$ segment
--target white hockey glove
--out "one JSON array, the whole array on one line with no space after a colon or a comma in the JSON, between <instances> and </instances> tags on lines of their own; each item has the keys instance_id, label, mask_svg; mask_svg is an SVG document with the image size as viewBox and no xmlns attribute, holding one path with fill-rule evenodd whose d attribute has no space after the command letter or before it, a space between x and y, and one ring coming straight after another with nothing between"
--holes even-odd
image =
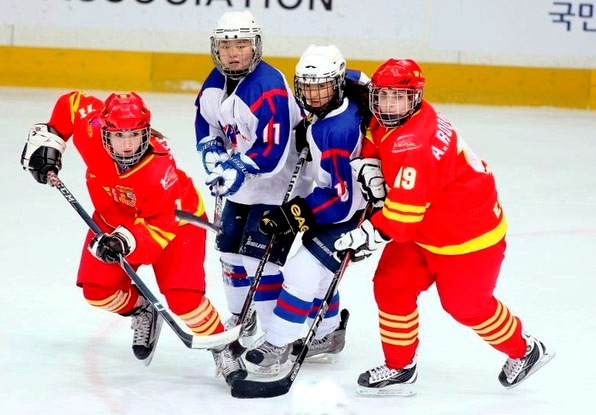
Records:
<instances>
[{"instance_id":1,"label":"white hockey glove","mask_svg":"<svg viewBox=\"0 0 596 415\"><path fill-rule=\"evenodd\" d=\"M352 261L357 262L370 256L371 254L392 240L384 236L377 230L373 226L369 220L364 220L360 226L349 232L343 234L334 242L334 248L338 251L338 257L342 258L345 254L342 255L342 251L352 250L353 252Z\"/></svg>"},{"instance_id":2,"label":"white hockey glove","mask_svg":"<svg viewBox=\"0 0 596 415\"><path fill-rule=\"evenodd\" d=\"M136 247L136 241L131 232L122 226L118 226L111 234L103 233L98 233L91 241L88 248L92 255L104 263L111 263L118 262L121 256L125 257L134 251Z\"/></svg>"},{"instance_id":3,"label":"white hockey glove","mask_svg":"<svg viewBox=\"0 0 596 415\"><path fill-rule=\"evenodd\" d=\"M357 158L350 161L352 169L357 174L357 179L360 185L361 191L367 201L372 201L374 208L382 208L388 191L381 169L381 163L379 159L371 158Z\"/></svg>"},{"instance_id":4,"label":"white hockey glove","mask_svg":"<svg viewBox=\"0 0 596 415\"><path fill-rule=\"evenodd\" d=\"M197 143L197 150L201 153L203 165L206 172L210 174L217 165L229 159L230 157L226 150L224 142L221 137L216 137L206 136Z\"/></svg>"},{"instance_id":5,"label":"white hockey glove","mask_svg":"<svg viewBox=\"0 0 596 415\"><path fill-rule=\"evenodd\" d=\"M237 192L246 180L254 177L259 172L259 168L250 157L243 154L237 153L222 163L218 164L208 176L205 182L210 188L213 196L219 195L222 196L231 195Z\"/></svg>"},{"instance_id":6,"label":"white hockey glove","mask_svg":"<svg viewBox=\"0 0 596 415\"><path fill-rule=\"evenodd\" d=\"M57 174L61 168L61 157L66 145L65 141L57 135L57 131L45 124L35 124L31 129L21 155L21 164L24 170L30 171L36 181L42 184L48 183L47 176L48 172L53 171Z\"/></svg>"}]
</instances>

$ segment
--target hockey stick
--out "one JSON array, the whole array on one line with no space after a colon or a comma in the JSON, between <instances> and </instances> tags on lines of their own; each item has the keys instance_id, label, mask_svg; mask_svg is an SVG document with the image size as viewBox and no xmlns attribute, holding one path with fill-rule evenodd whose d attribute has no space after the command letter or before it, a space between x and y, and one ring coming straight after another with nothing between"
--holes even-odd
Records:
<instances>
[{"instance_id":1,"label":"hockey stick","mask_svg":"<svg viewBox=\"0 0 596 415\"><path fill-rule=\"evenodd\" d=\"M215 193L216 193L215 199L214 224L204 219L189 212L178 209L175 210L175 214L178 220L184 221L194 225L201 228L212 231L218 234L221 232L222 220L223 198L219 192L219 187L220 186L216 185Z\"/></svg>"},{"instance_id":2,"label":"hockey stick","mask_svg":"<svg viewBox=\"0 0 596 415\"><path fill-rule=\"evenodd\" d=\"M266 398L279 396L288 393L301 368L318 328L324 317L345 271L351 259L353 251L349 250L342 260L339 268L334 275L325 296L317 313L304 339L302 348L298 354L295 361L288 374L279 379L268 382L263 382L251 380L237 380L232 383L231 392L232 397L244 399L249 398ZM369 213L372 205L369 203L364 211L360 220L359 225L364 220Z\"/></svg>"},{"instance_id":3,"label":"hockey stick","mask_svg":"<svg viewBox=\"0 0 596 415\"><path fill-rule=\"evenodd\" d=\"M193 349L207 349L228 344L236 340L240 334L240 327L234 327L233 329L209 336L200 336L192 335L183 330L157 298L125 259L120 255L119 264L137 287L142 295L148 300L159 314L172 329L174 332L187 347ZM48 179L60 192L86 223L95 234L102 232L98 226L84 209L58 176L52 171L47 174Z\"/></svg>"},{"instance_id":4,"label":"hockey stick","mask_svg":"<svg viewBox=\"0 0 596 415\"><path fill-rule=\"evenodd\" d=\"M223 198L221 194L220 195L220 190L219 185L216 184L215 193L216 193L215 197L214 218L214 226L219 229L221 229L222 223Z\"/></svg>"},{"instance_id":5,"label":"hockey stick","mask_svg":"<svg viewBox=\"0 0 596 415\"><path fill-rule=\"evenodd\" d=\"M265 266L268 261L275 239L275 234L269 240L264 250L262 258L259 263L255 273L253 281L249 289L242 308L238 318L238 325L242 328L240 336L242 337L246 329L246 320L253 302L254 296L260 282ZM281 205L282 204L286 203L290 197L297 180L302 167L308 156L309 152L308 146L305 146L300 153L299 158L295 167Z\"/></svg>"},{"instance_id":6,"label":"hockey stick","mask_svg":"<svg viewBox=\"0 0 596 415\"><path fill-rule=\"evenodd\" d=\"M218 233L221 232L221 228L210 222L204 219L189 212L177 209L176 208L175 213L177 219L187 222L198 227Z\"/></svg>"}]
</instances>

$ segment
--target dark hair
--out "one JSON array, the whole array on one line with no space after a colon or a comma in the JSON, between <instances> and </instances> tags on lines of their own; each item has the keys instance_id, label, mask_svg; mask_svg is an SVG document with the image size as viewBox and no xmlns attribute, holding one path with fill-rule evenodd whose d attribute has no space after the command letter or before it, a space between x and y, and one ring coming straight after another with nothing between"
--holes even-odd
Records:
<instances>
[{"instance_id":1,"label":"dark hair","mask_svg":"<svg viewBox=\"0 0 596 415\"><path fill-rule=\"evenodd\" d=\"M369 107L369 92L368 85L351 79L346 78L345 81L344 92L344 96L357 105L362 118L360 128L364 135L372 118L372 113Z\"/></svg>"}]
</instances>

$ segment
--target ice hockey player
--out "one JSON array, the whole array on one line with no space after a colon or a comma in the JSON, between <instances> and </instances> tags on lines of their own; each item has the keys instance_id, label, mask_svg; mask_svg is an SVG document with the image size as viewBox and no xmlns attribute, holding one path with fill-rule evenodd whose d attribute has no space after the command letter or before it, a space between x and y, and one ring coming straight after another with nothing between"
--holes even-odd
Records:
<instances>
[{"instance_id":1,"label":"ice hockey player","mask_svg":"<svg viewBox=\"0 0 596 415\"><path fill-rule=\"evenodd\" d=\"M261 30L251 11L227 11L218 20L211 38L211 54L215 67L205 80L196 100L196 114L195 125L197 149L200 153L207 176L206 183L212 190L212 194L226 197L221 220L223 224L222 232L216 237L216 248L221 254L222 272L228 307L233 316L225 325L235 325L250 286L269 239L258 231L258 223L264 212L280 205L288 188L298 157L293 141L293 129L302 119L301 111L282 73L263 60ZM276 239L262 273L260 284L254 298L256 311L263 328L268 324L267 319L281 290L283 275L280 266L284 264L295 236L290 234ZM256 317L253 312L249 317L249 327L256 329ZM299 195L302 181L298 180L294 189Z\"/></svg>"},{"instance_id":2,"label":"ice hockey player","mask_svg":"<svg viewBox=\"0 0 596 415\"><path fill-rule=\"evenodd\" d=\"M62 166L62 154L70 137L86 165L86 184L95 210L91 217L103 232L95 235L89 230L82 251L76 284L82 288L83 296L90 305L132 318L134 356L141 360L150 359L159 331L161 319L150 302L142 296L118 262L123 256L135 270L142 265L151 265L158 285L171 311L180 317L195 335L209 335L222 332L224 328L218 313L206 295L204 266L206 230L177 222L174 212L177 207L206 218L203 202L189 177L177 167L164 137L151 127L151 115L142 98L136 93L110 94L105 101L79 91L73 91L58 98L49 122L33 125L21 156L21 164L40 184L50 183L47 176L50 171L58 173ZM229 381L247 376L243 362L233 358L227 349L213 351L216 364Z\"/></svg>"},{"instance_id":3,"label":"ice hockey player","mask_svg":"<svg viewBox=\"0 0 596 415\"><path fill-rule=\"evenodd\" d=\"M417 300L420 293L435 284L442 306L456 321L472 329L488 344L508 357L498 377L501 384L507 388L514 387L549 361L554 355L542 342L525 331L519 318L493 294L506 248L505 236L507 227L503 211L498 199L494 176L484 161L478 158L460 137L450 122L422 98L426 79L419 65L411 59L389 59L373 73L370 85L370 108L374 116L370 126L372 138L363 144L362 157L380 160L380 170L370 167L375 163L361 162L366 168L359 171L365 192L383 203L382 208L356 229L343 235L334 243L337 250L354 250L354 255L363 257L375 250L384 247L374 275L374 293L378 308L380 335L386 363L362 373L358 379L359 393L373 395L412 395L417 377L417 359L419 319ZM370 184L368 178L384 177L389 190L377 181Z\"/></svg>"},{"instance_id":4,"label":"ice hockey player","mask_svg":"<svg viewBox=\"0 0 596 415\"><path fill-rule=\"evenodd\" d=\"M297 131L297 142L300 147L309 145L310 159L303 169L305 177L316 185L306 197L297 197L264 215L258 228L266 235L294 235L304 231L301 245L284 266L285 280L265 334L265 342L245 354L247 369L262 374L276 374L289 365L294 340L300 337L305 321L312 322L328 290L331 280L340 267L340 260L334 253L333 243L341 234L356 228L366 203L350 164L351 159L359 157L363 135L362 122L367 113L367 102L358 102L363 88L367 93L368 78L360 72L351 71L350 75L358 78L346 80L346 62L338 48L333 45L324 46L310 45L304 52L296 66L294 85L296 97L309 114L310 124ZM339 292L336 292L310 346L307 358L331 361L342 351L345 343L345 328L349 314L347 310L342 310L340 322ZM297 353L303 344L299 340L294 346ZM347 91L352 92L352 98L348 98Z\"/></svg>"}]
</instances>

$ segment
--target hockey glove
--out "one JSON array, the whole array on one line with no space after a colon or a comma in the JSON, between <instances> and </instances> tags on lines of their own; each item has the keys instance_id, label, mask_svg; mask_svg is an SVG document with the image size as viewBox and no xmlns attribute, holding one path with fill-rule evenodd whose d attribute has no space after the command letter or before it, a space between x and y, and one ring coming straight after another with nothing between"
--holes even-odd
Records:
<instances>
[{"instance_id":1,"label":"hockey glove","mask_svg":"<svg viewBox=\"0 0 596 415\"><path fill-rule=\"evenodd\" d=\"M357 158L350 161L352 169L356 174L360 187L365 199L372 202L374 208L382 208L388 191L380 166L380 160L373 158Z\"/></svg>"},{"instance_id":2,"label":"hockey glove","mask_svg":"<svg viewBox=\"0 0 596 415\"><path fill-rule=\"evenodd\" d=\"M315 217L306 200L300 197L295 197L294 199L264 214L260 220L258 230L265 235L286 234L291 233L295 235L299 232L304 232L310 229L315 223Z\"/></svg>"},{"instance_id":3,"label":"hockey glove","mask_svg":"<svg viewBox=\"0 0 596 415\"><path fill-rule=\"evenodd\" d=\"M243 154L237 153L225 161L215 166L213 170L208 176L205 182L209 187L213 196L219 195L224 196L231 195L237 192L246 180L254 177L259 172L259 168L250 157Z\"/></svg>"},{"instance_id":4,"label":"hockey glove","mask_svg":"<svg viewBox=\"0 0 596 415\"><path fill-rule=\"evenodd\" d=\"M342 251L352 250L353 252L352 261L357 262L370 256L372 253L391 241L391 239L383 235L373 227L372 223L368 220L364 220L360 226L349 232L343 234L334 242L334 248L338 251L338 257L342 258L345 254L342 255Z\"/></svg>"},{"instance_id":5,"label":"hockey glove","mask_svg":"<svg viewBox=\"0 0 596 415\"><path fill-rule=\"evenodd\" d=\"M201 153L203 165L206 172L210 174L217 165L229 159L230 157L226 150L224 142L221 137L216 137L206 136L197 143L197 150Z\"/></svg>"},{"instance_id":6,"label":"hockey glove","mask_svg":"<svg viewBox=\"0 0 596 415\"><path fill-rule=\"evenodd\" d=\"M310 123L308 119L304 117L294 129L295 133L296 149L300 154L304 148L309 146L307 140L307 130ZM310 150L307 156L306 161L312 161Z\"/></svg>"},{"instance_id":7,"label":"hockey glove","mask_svg":"<svg viewBox=\"0 0 596 415\"><path fill-rule=\"evenodd\" d=\"M134 251L136 247L136 242L134 237L131 232L122 226L118 226L111 234L103 233L98 233L91 241L88 248L92 255L104 263L113 263L119 261L121 256L125 257Z\"/></svg>"},{"instance_id":8,"label":"hockey glove","mask_svg":"<svg viewBox=\"0 0 596 415\"><path fill-rule=\"evenodd\" d=\"M57 174L61 168L61 157L66 145L65 141L60 137L54 129L46 124L35 124L31 129L28 135L27 141L23 149L21 157L21 164L24 170L30 171L36 181L42 184L48 183L47 176L48 172L53 171Z\"/></svg>"}]
</instances>

